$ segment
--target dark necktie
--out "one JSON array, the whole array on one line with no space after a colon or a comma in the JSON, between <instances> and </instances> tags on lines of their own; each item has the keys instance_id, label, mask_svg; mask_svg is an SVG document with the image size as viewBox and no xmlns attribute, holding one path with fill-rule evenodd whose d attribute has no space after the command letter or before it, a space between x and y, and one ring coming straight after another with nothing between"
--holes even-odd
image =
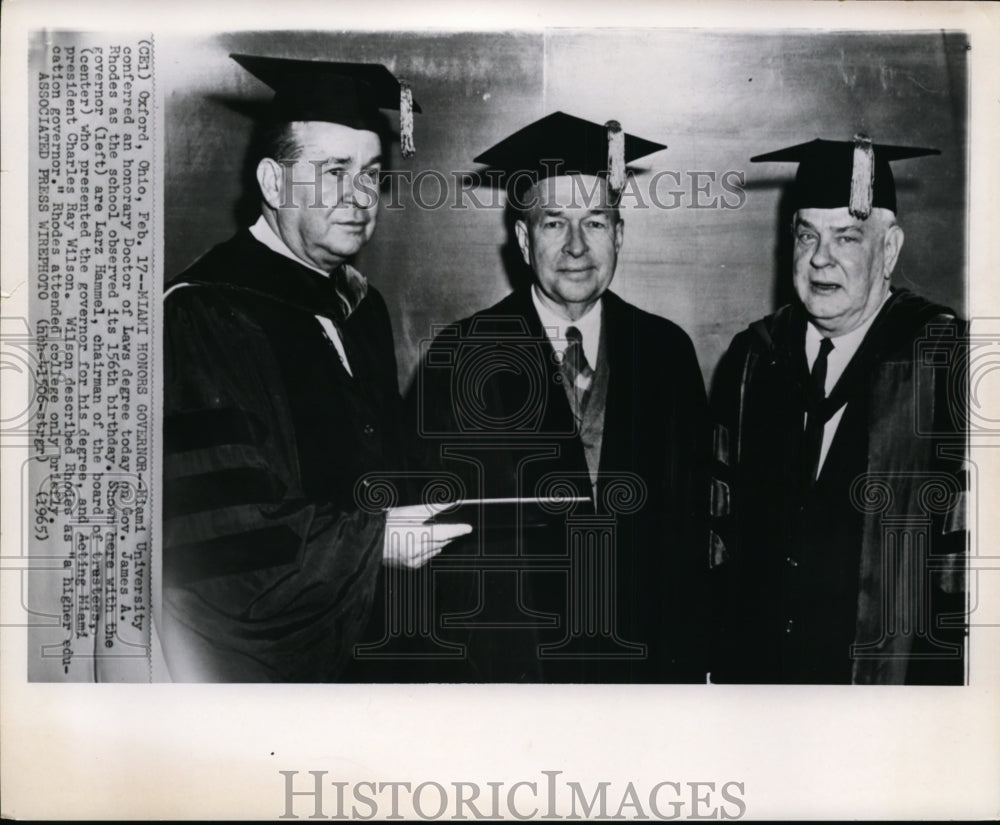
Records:
<instances>
[{"instance_id":1,"label":"dark necktie","mask_svg":"<svg viewBox=\"0 0 1000 825\"><path fill-rule=\"evenodd\" d=\"M574 415L578 420L582 420L589 398L590 390L593 378L593 370L588 363L583 349L582 335L577 327L571 326L566 329L566 338L568 342L560 367Z\"/></svg>"},{"instance_id":2,"label":"dark necktie","mask_svg":"<svg viewBox=\"0 0 1000 825\"><path fill-rule=\"evenodd\" d=\"M821 341L819 352L811 369L807 401L807 416L804 439L803 456L804 483L806 487L811 486L816 479L818 470L823 437L823 432L827 417L823 408L826 396L825 389L829 353L834 347L832 340L824 337Z\"/></svg>"}]
</instances>

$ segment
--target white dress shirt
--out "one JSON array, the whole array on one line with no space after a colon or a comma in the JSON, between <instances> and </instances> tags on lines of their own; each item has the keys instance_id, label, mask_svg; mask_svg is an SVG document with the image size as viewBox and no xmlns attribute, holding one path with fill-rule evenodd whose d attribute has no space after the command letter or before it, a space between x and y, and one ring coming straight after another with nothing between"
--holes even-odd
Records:
<instances>
[{"instance_id":1,"label":"white dress shirt","mask_svg":"<svg viewBox=\"0 0 1000 825\"><path fill-rule=\"evenodd\" d=\"M585 314L575 321L571 321L558 315L543 302L538 293L538 286L533 284L531 293L533 302L547 336L557 354L562 355L568 345L566 330L570 327L575 327L581 332L583 352L591 369L596 370L602 319L602 301L598 300Z\"/></svg>"},{"instance_id":2,"label":"white dress shirt","mask_svg":"<svg viewBox=\"0 0 1000 825\"><path fill-rule=\"evenodd\" d=\"M888 293L882 303L864 323L855 330L832 339L834 347L828 354L825 393L828 396L853 357L889 295ZM825 424L817 473L821 470L847 405L843 404ZM805 350L808 368L810 372L818 355L822 338L827 337L809 322L806 329Z\"/></svg>"},{"instance_id":3,"label":"white dress shirt","mask_svg":"<svg viewBox=\"0 0 1000 825\"><path fill-rule=\"evenodd\" d=\"M265 220L261 215L257 221L249 230L253 237L273 251L317 272L328 279L330 274L304 261L293 253L290 248L286 245ZM334 323L327 317L316 315L316 319L320 324L324 333L334 346L346 371L353 376L347 357L341 336Z\"/></svg>"}]
</instances>

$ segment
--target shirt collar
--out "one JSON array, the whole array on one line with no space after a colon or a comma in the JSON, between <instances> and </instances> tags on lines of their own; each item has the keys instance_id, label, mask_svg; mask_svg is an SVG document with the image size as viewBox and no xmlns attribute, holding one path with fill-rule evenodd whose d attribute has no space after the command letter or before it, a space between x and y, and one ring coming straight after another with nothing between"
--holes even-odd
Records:
<instances>
[{"instance_id":1,"label":"shirt collar","mask_svg":"<svg viewBox=\"0 0 1000 825\"><path fill-rule=\"evenodd\" d=\"M562 353L567 346L566 331L571 326L575 327L581 332L583 349L588 362L592 367L596 366L598 353L602 318L602 300L598 300L586 313L575 321L571 321L558 315L541 300L537 284L533 284L531 290L532 301L546 334L557 353Z\"/></svg>"},{"instance_id":2,"label":"shirt collar","mask_svg":"<svg viewBox=\"0 0 1000 825\"><path fill-rule=\"evenodd\" d=\"M337 269L341 274L334 279L336 291L343 305L345 319L351 314L367 293L367 280L357 269L345 263ZM303 260L294 253L272 228L262 214L249 230L252 236L258 241L273 251L330 279L329 273Z\"/></svg>"}]
</instances>

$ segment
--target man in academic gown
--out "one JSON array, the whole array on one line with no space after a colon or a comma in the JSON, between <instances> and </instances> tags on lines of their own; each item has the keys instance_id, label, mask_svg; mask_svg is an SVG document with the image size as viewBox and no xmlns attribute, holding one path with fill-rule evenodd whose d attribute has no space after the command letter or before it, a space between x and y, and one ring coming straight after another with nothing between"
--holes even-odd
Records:
<instances>
[{"instance_id":1,"label":"man in academic gown","mask_svg":"<svg viewBox=\"0 0 1000 825\"><path fill-rule=\"evenodd\" d=\"M931 150L875 145L860 135L852 142L817 140L752 160L799 163L795 192L793 281L798 300L737 335L718 369L715 392L717 477L713 490L714 554L719 616L718 657L713 666L713 681L819 683L961 683L963 678L964 442L962 419L965 327L952 311L889 284L903 241L889 161L930 154Z\"/></svg>"},{"instance_id":2,"label":"man in academic gown","mask_svg":"<svg viewBox=\"0 0 1000 825\"><path fill-rule=\"evenodd\" d=\"M520 499L522 506L482 505L475 539L457 544L433 563L439 625L445 638L466 646L465 670L453 669L456 678L487 681L663 682L704 680L701 607L706 540L699 541L699 510L708 502L705 466L707 401L692 341L676 324L631 305L609 291L624 238L624 223L616 204L625 162L665 147L622 133L615 122L606 127L557 112L519 131L476 159L528 184L509 187L520 210L513 230L533 281L493 306L440 332L426 354L411 395L425 445L444 469L461 479L470 498ZM609 139L619 180L608 176ZM534 497L561 496L565 502L528 503Z\"/></svg>"},{"instance_id":3,"label":"man in academic gown","mask_svg":"<svg viewBox=\"0 0 1000 825\"><path fill-rule=\"evenodd\" d=\"M162 641L172 678L185 681L330 681L339 678L369 617L381 564L419 567L466 526L423 524L428 514L421 506L386 509L367 490L368 474L402 469L404 442L392 334L385 304L376 289L348 262L372 236L377 214L377 179L382 160L378 107L399 108L407 93L385 68L376 64L337 64L234 55L239 63L275 90L256 173L261 195L261 219L206 254L168 286L165 303Z\"/></svg>"}]
</instances>

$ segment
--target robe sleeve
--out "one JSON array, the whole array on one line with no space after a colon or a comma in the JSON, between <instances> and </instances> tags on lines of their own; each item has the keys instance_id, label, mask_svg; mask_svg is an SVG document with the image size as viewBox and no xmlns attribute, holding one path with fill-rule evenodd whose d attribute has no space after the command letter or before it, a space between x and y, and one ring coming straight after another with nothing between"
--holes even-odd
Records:
<instances>
[{"instance_id":1,"label":"robe sleeve","mask_svg":"<svg viewBox=\"0 0 1000 825\"><path fill-rule=\"evenodd\" d=\"M732 607L740 590L740 555L737 522L740 506L740 492L738 486L741 439L740 425L741 407L749 361L752 357L747 347L745 334L737 335L715 369L711 393L711 475L709 497L709 519L708 542L710 637L708 647L709 669L713 683L731 681L730 667L735 653L733 646L738 635Z\"/></svg>"},{"instance_id":2,"label":"robe sleeve","mask_svg":"<svg viewBox=\"0 0 1000 825\"><path fill-rule=\"evenodd\" d=\"M675 448L684 451L683 473L680 487L687 491L685 511L690 524L695 525L693 535L702 548L705 535L704 526L707 507L706 499L709 481L707 454L711 428L705 388L695 349L690 339L685 335L680 346L680 357L675 365L676 395L678 399L678 416L684 419L683 429L678 435Z\"/></svg>"},{"instance_id":3,"label":"robe sleeve","mask_svg":"<svg viewBox=\"0 0 1000 825\"><path fill-rule=\"evenodd\" d=\"M917 498L924 512L931 511L932 532L929 538L927 563L929 578L926 594L929 623L927 632L916 637L905 675L906 684L960 685L966 682L967 655L966 644L969 628L969 611L973 609L974 599L968 592L970 477L973 466L968 457L969 409L969 324L948 314L935 318L917 349L918 382L912 396L929 384L933 386L933 401L930 405L932 423L930 473L924 475L923 498ZM950 647L955 655L942 655ZM926 421L920 429L927 430Z\"/></svg>"},{"instance_id":4,"label":"robe sleeve","mask_svg":"<svg viewBox=\"0 0 1000 825\"><path fill-rule=\"evenodd\" d=\"M738 552L735 524L739 502L739 492L736 488L737 469L739 464L741 435L740 430L741 401L745 386L745 377L749 356L743 335L735 338L716 368L711 393L711 466L709 560L711 569L723 568Z\"/></svg>"},{"instance_id":5,"label":"robe sleeve","mask_svg":"<svg viewBox=\"0 0 1000 825\"><path fill-rule=\"evenodd\" d=\"M660 650L654 669L656 682L704 682L709 663L708 646L711 635L711 610L707 601L709 580L708 543L709 438L710 428L707 399L702 374L693 344L687 335L678 331L669 337L670 347L662 352L658 360L670 364L669 393L663 424L667 428L666 449L662 462L667 474L664 499L649 502L656 514L662 537L668 550L664 557L665 600L673 604L664 604L660 612L663 636L671 642Z\"/></svg>"},{"instance_id":6,"label":"robe sleeve","mask_svg":"<svg viewBox=\"0 0 1000 825\"><path fill-rule=\"evenodd\" d=\"M368 617L382 555L385 514L340 509L329 503L308 501L303 494L294 431L281 376L265 334L230 290L193 284L172 289L165 302L163 500L163 563L164 647L172 678L184 681L333 681L348 661Z\"/></svg>"}]
</instances>

